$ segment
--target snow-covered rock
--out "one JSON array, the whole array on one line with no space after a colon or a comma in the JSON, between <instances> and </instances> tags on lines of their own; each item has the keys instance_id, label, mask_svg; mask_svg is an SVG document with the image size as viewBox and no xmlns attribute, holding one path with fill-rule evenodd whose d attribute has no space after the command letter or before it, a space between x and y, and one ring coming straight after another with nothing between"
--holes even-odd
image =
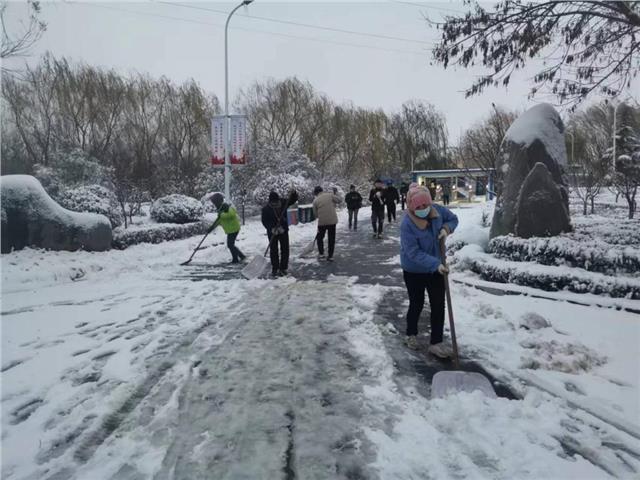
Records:
<instances>
[{"instance_id":1,"label":"snow-covered rock","mask_svg":"<svg viewBox=\"0 0 640 480\"><path fill-rule=\"evenodd\" d=\"M159 223L177 223L179 224L199 221L204 213L204 208L201 202L194 198L178 194L172 194L158 199L154 202L151 208L150 213L151 218Z\"/></svg>"},{"instance_id":2,"label":"snow-covered rock","mask_svg":"<svg viewBox=\"0 0 640 480\"><path fill-rule=\"evenodd\" d=\"M123 222L123 217L118 204L115 194L105 187L98 185L89 185L67 190L60 194L59 199L61 205L69 210L77 212L89 212L102 214L108 217L113 228L120 226Z\"/></svg>"},{"instance_id":3,"label":"snow-covered rock","mask_svg":"<svg viewBox=\"0 0 640 480\"><path fill-rule=\"evenodd\" d=\"M539 161L529 173L522 184L516 204L516 220L514 232L519 237L526 238L544 236L554 236L562 232L571 231L571 226L568 208L563 208L564 201L560 187L556 185L547 167Z\"/></svg>"},{"instance_id":4,"label":"snow-covered rock","mask_svg":"<svg viewBox=\"0 0 640 480\"><path fill-rule=\"evenodd\" d=\"M3 218L2 247L2 254L29 246L39 247L53 250L72 250L104 251L111 247L112 229L108 218L103 215L92 213L77 213L63 208L50 197L36 178L28 175L9 175L0 177L0 189L3 211L6 216L6 226Z\"/></svg>"},{"instance_id":5,"label":"snow-covered rock","mask_svg":"<svg viewBox=\"0 0 640 480\"><path fill-rule=\"evenodd\" d=\"M546 230L547 235L556 235L561 232L569 230L569 216L567 183L564 178L563 167L566 163L566 148L564 142L564 126L559 115L550 104L541 104L533 107L524 113L511 125L504 138L496 167L498 172L496 188L499 193L492 223L490 237L494 237L511 233L517 234L516 228L522 216L524 223L520 222L520 228L525 235L531 235L535 225ZM544 200L544 208L533 208L537 202Z\"/></svg>"}]
</instances>

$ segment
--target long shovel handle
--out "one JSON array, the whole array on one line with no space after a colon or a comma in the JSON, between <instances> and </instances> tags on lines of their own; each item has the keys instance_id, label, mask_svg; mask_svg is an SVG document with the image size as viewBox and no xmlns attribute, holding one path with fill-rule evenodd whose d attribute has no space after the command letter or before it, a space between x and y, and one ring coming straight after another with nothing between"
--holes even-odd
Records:
<instances>
[{"instance_id":1,"label":"long shovel handle","mask_svg":"<svg viewBox=\"0 0 640 480\"><path fill-rule=\"evenodd\" d=\"M200 247L209 234L210 232L211 231L207 231L199 243L197 247L196 247L191 255L187 261L182 263L181 265L186 265L190 263L195 254L200 248Z\"/></svg>"},{"instance_id":2,"label":"long shovel handle","mask_svg":"<svg viewBox=\"0 0 640 480\"><path fill-rule=\"evenodd\" d=\"M263 256L266 257L274 241L279 235L272 234L272 235L267 248Z\"/></svg>"},{"instance_id":3,"label":"long shovel handle","mask_svg":"<svg viewBox=\"0 0 640 480\"><path fill-rule=\"evenodd\" d=\"M452 307L452 303L449 286L448 274L444 274L445 291L449 321L452 343L454 367L459 370L459 357L455 327ZM444 266L447 267L446 258L446 248L444 238L440 242L440 249L442 261Z\"/></svg>"}]
</instances>

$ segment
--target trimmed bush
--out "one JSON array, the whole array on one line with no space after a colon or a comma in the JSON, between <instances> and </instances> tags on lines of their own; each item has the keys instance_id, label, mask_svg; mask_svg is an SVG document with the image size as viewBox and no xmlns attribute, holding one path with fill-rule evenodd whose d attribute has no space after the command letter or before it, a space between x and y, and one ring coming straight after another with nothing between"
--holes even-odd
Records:
<instances>
[{"instance_id":1,"label":"trimmed bush","mask_svg":"<svg viewBox=\"0 0 640 480\"><path fill-rule=\"evenodd\" d=\"M122 250L130 246L142 243L151 243L156 244L161 242L186 238L196 235L204 235L210 223L200 221L181 225L163 224L149 224L148 228L140 229L119 229L114 231L114 237L112 243L113 248Z\"/></svg>"},{"instance_id":2,"label":"trimmed bush","mask_svg":"<svg viewBox=\"0 0 640 480\"><path fill-rule=\"evenodd\" d=\"M618 273L636 274L640 273L640 250L636 249L618 247L600 241L580 242L567 237L535 238L525 239L512 236L500 236L489 241L488 250L498 257L516 261L531 261L546 265L564 265L581 268L591 271L614 275Z\"/></svg>"},{"instance_id":3,"label":"trimmed bush","mask_svg":"<svg viewBox=\"0 0 640 480\"><path fill-rule=\"evenodd\" d=\"M540 271L541 266L533 271L525 264L509 266L491 263L477 259L467 258L464 265L479 275L484 280L500 283L509 283L536 288L547 291L561 291L565 290L577 293L589 293L597 295L607 295L616 298L640 299L640 282L630 278L618 278L576 270L549 271L545 272Z\"/></svg>"},{"instance_id":4,"label":"trimmed bush","mask_svg":"<svg viewBox=\"0 0 640 480\"><path fill-rule=\"evenodd\" d=\"M199 221L204 213L204 209L202 203L197 199L183 195L177 194L173 194L160 198L152 203L150 214L151 218L159 223L174 223L181 224Z\"/></svg>"},{"instance_id":5,"label":"trimmed bush","mask_svg":"<svg viewBox=\"0 0 640 480\"><path fill-rule=\"evenodd\" d=\"M113 228L120 226L123 222L123 218L115 194L106 188L99 185L90 185L66 190L59 195L59 203L64 207L72 211L79 212L87 212L98 213L104 215L108 218Z\"/></svg>"}]
</instances>

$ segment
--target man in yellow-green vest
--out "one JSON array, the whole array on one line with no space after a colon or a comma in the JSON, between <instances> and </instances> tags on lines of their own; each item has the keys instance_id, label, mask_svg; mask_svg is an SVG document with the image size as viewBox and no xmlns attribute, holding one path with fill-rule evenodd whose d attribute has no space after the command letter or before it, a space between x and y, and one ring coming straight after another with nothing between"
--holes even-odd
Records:
<instances>
[{"instance_id":1,"label":"man in yellow-green vest","mask_svg":"<svg viewBox=\"0 0 640 480\"><path fill-rule=\"evenodd\" d=\"M227 236L227 246L232 255L232 263L235 264L247 258L234 244L240 230L240 221L236 209L225 202L224 194L217 192L211 196L211 200L217 210L218 216L212 226L210 227L209 232L213 231L217 226L221 226Z\"/></svg>"}]
</instances>

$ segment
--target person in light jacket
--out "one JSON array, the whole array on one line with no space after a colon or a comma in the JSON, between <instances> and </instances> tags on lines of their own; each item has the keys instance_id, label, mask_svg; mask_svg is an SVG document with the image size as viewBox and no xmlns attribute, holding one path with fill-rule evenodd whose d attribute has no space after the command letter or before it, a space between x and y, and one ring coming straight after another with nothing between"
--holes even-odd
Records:
<instances>
[{"instance_id":1,"label":"person in light jacket","mask_svg":"<svg viewBox=\"0 0 640 480\"><path fill-rule=\"evenodd\" d=\"M225 202L224 194L217 192L212 195L211 200L217 211L218 216L215 221L209 229L209 232L213 231L217 226L222 226L224 232L227 236L227 246L232 256L231 263L236 264L244 261L246 257L235 244L235 242L240 230L240 220L234 207Z\"/></svg>"},{"instance_id":2,"label":"person in light jacket","mask_svg":"<svg viewBox=\"0 0 640 480\"><path fill-rule=\"evenodd\" d=\"M410 303L406 318L407 322L406 345L413 350L417 348L418 321L424 306L425 288L429 297L431 331L429 353L442 358L451 357L451 348L443 342L443 333L445 310L445 288L444 275L448 273L441 256L440 243L445 241L447 236L453 232L459 223L457 217L447 208L433 203L429 190L413 184L407 195L407 205L408 211L402 221L400 231L400 256L404 279Z\"/></svg>"},{"instance_id":3,"label":"person in light jacket","mask_svg":"<svg viewBox=\"0 0 640 480\"><path fill-rule=\"evenodd\" d=\"M315 198L312 205L314 214L318 220L318 225L317 242L320 258L324 258L324 240L325 232L328 232L328 250L327 261L333 261L333 258L335 246L336 226L338 222L336 207L342 200L338 195L328 192L323 192L322 187L318 186L314 190Z\"/></svg>"}]
</instances>

